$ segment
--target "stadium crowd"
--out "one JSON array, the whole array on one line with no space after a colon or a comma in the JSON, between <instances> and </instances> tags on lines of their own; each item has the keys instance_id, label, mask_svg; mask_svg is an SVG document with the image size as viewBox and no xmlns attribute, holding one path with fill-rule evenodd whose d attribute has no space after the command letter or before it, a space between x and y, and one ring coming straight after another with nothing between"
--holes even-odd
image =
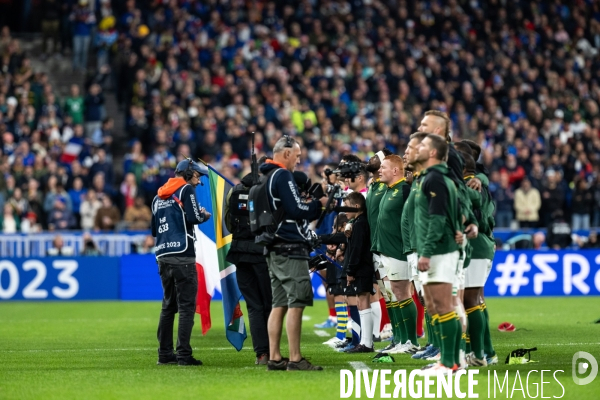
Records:
<instances>
[{"instance_id":1,"label":"stadium crowd","mask_svg":"<svg viewBox=\"0 0 600 400\"><path fill-rule=\"evenodd\" d=\"M71 24L74 70L88 67L86 45L97 54L97 68L115 84L117 97L126 115L129 152L125 155L123 179L115 173L110 150L114 122L104 115L102 85L71 89L70 97L58 99L45 73L34 73L29 60L5 27L0 38L1 65L0 108L2 115L0 196L3 232L25 230L32 224L41 224L40 228L114 230L124 220L127 227L147 228L150 219L147 205L161 185L173 176L175 164L185 156L203 159L236 183L249 170L249 132L256 132L257 153L267 153L283 134L293 135L302 144L302 169L318 180L324 164L336 164L344 154L355 154L365 161L383 147L401 155L425 110L436 109L447 112L451 119L453 140L472 139L482 147L482 161L491 172L490 188L497 205L497 227L544 227L564 219L577 229L600 225L600 54L600 7L596 2L436 1L329 0L281 1L91 1L83 0L60 10L61 24Z\"/></svg>"}]
</instances>

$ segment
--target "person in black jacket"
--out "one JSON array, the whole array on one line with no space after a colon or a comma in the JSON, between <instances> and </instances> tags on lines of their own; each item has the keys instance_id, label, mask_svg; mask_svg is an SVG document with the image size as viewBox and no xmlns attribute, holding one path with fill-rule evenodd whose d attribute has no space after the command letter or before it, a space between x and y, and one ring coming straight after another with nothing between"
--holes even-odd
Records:
<instances>
[{"instance_id":1,"label":"person in black jacket","mask_svg":"<svg viewBox=\"0 0 600 400\"><path fill-rule=\"evenodd\" d=\"M264 253L264 247L255 243L255 237L250 230L248 203L248 197L250 189L254 184L252 174L247 174L241 181L241 183L232 188L228 194L225 207L225 219L226 227L232 235L232 242L226 260L236 266L236 274L238 286L246 302L248 312L251 336L256 357L255 365L266 365L269 358L269 341L267 325L272 306L272 297L269 273Z\"/></svg>"},{"instance_id":2,"label":"person in black jacket","mask_svg":"<svg viewBox=\"0 0 600 400\"><path fill-rule=\"evenodd\" d=\"M155 251L164 293L157 335L159 340L158 365L177 363L182 366L193 366L202 365L201 361L193 358L190 339L194 321L198 283L196 265L194 226L209 220L211 214L199 206L196 199L195 187L199 184L201 175L208 175L208 167L187 159L180 162L176 168L176 177L171 179L160 188L152 203L152 217L151 226L152 234L156 239ZM179 312L177 354L173 354L173 334L174 316Z\"/></svg>"},{"instance_id":3,"label":"person in black jacket","mask_svg":"<svg viewBox=\"0 0 600 400\"><path fill-rule=\"evenodd\" d=\"M300 161L301 150L299 144L289 136L285 136L277 141L273 149L273 159L260 166L260 171L268 177L267 200L271 211L275 215L282 214L274 232L275 240L268 248L267 264L270 272L273 303L268 325L270 349L270 359L267 364L267 370L322 370L320 366L315 366L302 357L300 350L300 341L303 309L307 306L312 306L313 300L312 287L308 270L309 248L312 234L309 229L309 221L318 219L327 201L326 197L306 203L302 200L297 186L294 180L293 172ZM280 346L283 318L287 315L286 326L290 354L289 359L281 357Z\"/></svg>"},{"instance_id":4,"label":"person in black jacket","mask_svg":"<svg viewBox=\"0 0 600 400\"><path fill-rule=\"evenodd\" d=\"M347 277L347 295L356 295L358 299L358 306L360 317L361 335L360 344L352 349L348 350L349 353L363 353L374 352L372 331L374 322L371 307L370 297L375 294L373 283L374 275L373 257L371 251L370 228L367 220L365 198L360 192L352 192L344 199L344 206L356 208L356 212L347 212L348 219L353 220L353 225L344 260L344 267Z\"/></svg>"}]
</instances>

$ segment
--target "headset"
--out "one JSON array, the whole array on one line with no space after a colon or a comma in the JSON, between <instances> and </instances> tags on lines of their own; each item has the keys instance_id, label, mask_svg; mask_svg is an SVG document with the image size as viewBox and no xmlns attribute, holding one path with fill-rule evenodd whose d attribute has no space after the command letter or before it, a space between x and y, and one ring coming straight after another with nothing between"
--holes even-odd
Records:
<instances>
[{"instance_id":1,"label":"headset","mask_svg":"<svg viewBox=\"0 0 600 400\"><path fill-rule=\"evenodd\" d=\"M188 159L188 166L185 172L184 173L184 178L187 182L188 181L192 179L194 174L194 170L192 168L192 162L193 162L189 157Z\"/></svg>"},{"instance_id":2,"label":"headset","mask_svg":"<svg viewBox=\"0 0 600 400\"><path fill-rule=\"evenodd\" d=\"M291 138L292 137L288 135L284 135L283 138L285 138L285 142L284 147L287 148L293 148L295 143L295 140Z\"/></svg>"}]
</instances>

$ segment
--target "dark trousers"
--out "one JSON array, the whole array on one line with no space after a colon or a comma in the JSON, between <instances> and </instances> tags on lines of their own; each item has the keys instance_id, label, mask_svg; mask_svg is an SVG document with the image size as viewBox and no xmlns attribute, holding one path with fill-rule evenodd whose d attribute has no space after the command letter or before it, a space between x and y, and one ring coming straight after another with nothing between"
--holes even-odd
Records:
<instances>
[{"instance_id":1,"label":"dark trousers","mask_svg":"<svg viewBox=\"0 0 600 400\"><path fill-rule=\"evenodd\" d=\"M250 329L254 350L257 356L264 354L269 354L269 342L267 325L272 305L272 296L270 278L268 268L266 261L258 263L245 263L243 262L236 264L236 273L238 286L246 302L249 316Z\"/></svg>"},{"instance_id":2,"label":"dark trousers","mask_svg":"<svg viewBox=\"0 0 600 400\"><path fill-rule=\"evenodd\" d=\"M179 321L177 341L177 359L190 357L192 353L190 342L194 319L198 286L197 273L195 264L179 265L174 265L164 262L160 262L159 269L164 294L157 335L159 343L159 357L169 357L173 352L173 327L175 314L179 312Z\"/></svg>"}]
</instances>

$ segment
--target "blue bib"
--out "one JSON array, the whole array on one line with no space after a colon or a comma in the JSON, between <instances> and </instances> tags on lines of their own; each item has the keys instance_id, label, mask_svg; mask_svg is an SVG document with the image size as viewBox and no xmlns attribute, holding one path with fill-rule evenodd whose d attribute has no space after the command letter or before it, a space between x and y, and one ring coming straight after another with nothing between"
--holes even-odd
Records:
<instances>
[{"instance_id":1,"label":"blue bib","mask_svg":"<svg viewBox=\"0 0 600 400\"><path fill-rule=\"evenodd\" d=\"M157 259L163 256L179 254L185 252L188 247L188 237L194 240L194 232L188 233L186 225L185 214L180 198L183 190L187 185L185 185L168 199L164 200L156 196L152 204L153 218L155 218L157 232L155 252Z\"/></svg>"}]
</instances>

